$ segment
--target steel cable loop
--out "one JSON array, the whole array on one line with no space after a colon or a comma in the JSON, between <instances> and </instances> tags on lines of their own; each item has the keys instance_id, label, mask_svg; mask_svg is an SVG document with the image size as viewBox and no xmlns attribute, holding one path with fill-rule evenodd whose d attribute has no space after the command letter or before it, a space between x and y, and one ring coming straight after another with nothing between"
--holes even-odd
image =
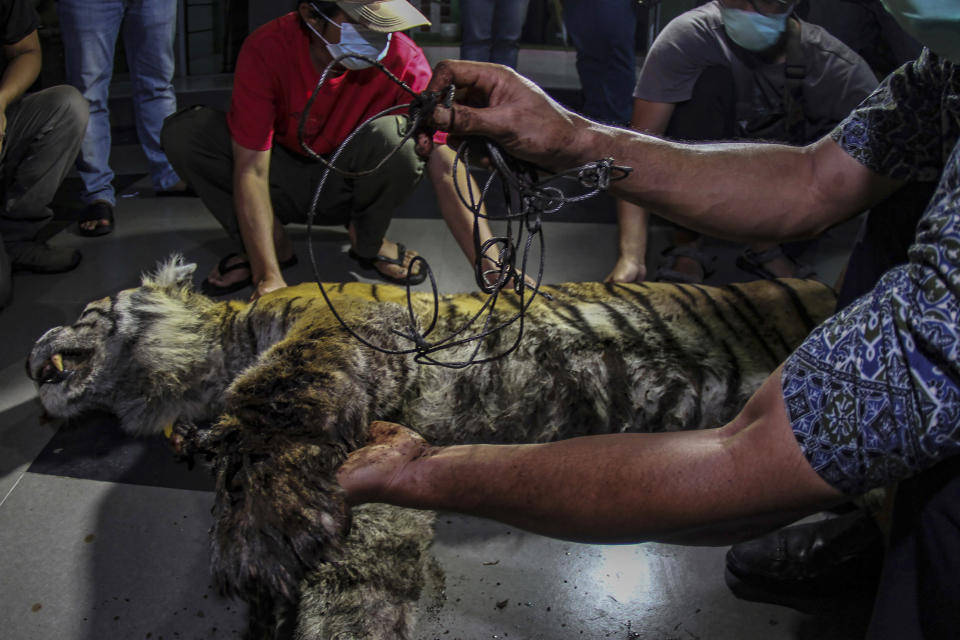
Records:
<instances>
[{"instance_id":1,"label":"steel cable loop","mask_svg":"<svg viewBox=\"0 0 960 640\"><path fill-rule=\"evenodd\" d=\"M439 317L439 294L435 276L427 260L418 254L408 265L408 274L418 265L429 276L433 305L431 319L426 330L418 331L411 284L406 285L408 325L405 330L392 329L393 334L411 343L411 348L392 349L373 344L350 327L337 311L322 283L312 241L312 229L321 193L331 172L350 178L368 176L378 171L419 131L430 131L425 126L437 105L452 106L455 88L452 84L446 92L423 92L418 94L377 60L362 55L344 54L332 60L324 70L305 106L298 124L298 139L305 154L326 166L313 195L307 217L307 248L314 276L327 306L345 331L364 345L379 352L392 355L413 354L416 363L456 368L493 361L506 356L517 348L523 335L525 313L538 293L550 299L549 295L540 291L545 261L545 243L541 228L542 214L555 212L568 203L584 200L609 187L610 181L625 178L631 168L617 166L608 158L540 179L538 167L504 154L497 145L484 138L485 155L493 169L478 193L474 193L468 144L464 140L455 154L452 171L455 191L462 204L474 215L475 276L478 286L488 297L477 312L449 335L432 342L428 338L436 328ZM390 107L368 118L349 134L327 159L309 148L304 133L312 106L334 67L344 58L355 58L369 62L411 95L411 103ZM375 119L405 109L411 122L399 143L372 168L350 172L336 165L338 157L363 128ZM518 329L512 345L497 354L477 359L484 338L502 330L519 320ZM520 299L515 314L493 326L493 317L501 291L511 280ZM501 217L484 213L482 208L497 177L502 184L507 213ZM480 244L478 222L480 218L506 221L506 236L492 237ZM454 361L439 360L432 355L439 351L475 343L466 360ZM569 197L559 188L548 183L560 178L572 178L591 192ZM539 257L535 284L529 285L526 279L528 257L536 238L538 242ZM461 187L458 170L461 163L466 167L467 181L466 194ZM481 329L474 335L460 337L485 314ZM514 239L513 220L522 221ZM496 268L484 269L486 259ZM520 270L515 268L519 256ZM523 253L516 250L522 243Z\"/></svg>"}]
</instances>

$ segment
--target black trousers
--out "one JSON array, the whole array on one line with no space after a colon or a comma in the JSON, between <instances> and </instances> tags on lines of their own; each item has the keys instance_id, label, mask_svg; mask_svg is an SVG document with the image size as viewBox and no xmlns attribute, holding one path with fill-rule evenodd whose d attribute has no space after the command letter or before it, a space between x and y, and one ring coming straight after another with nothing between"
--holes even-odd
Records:
<instances>
[{"instance_id":1,"label":"black trousers","mask_svg":"<svg viewBox=\"0 0 960 640\"><path fill-rule=\"evenodd\" d=\"M10 105L5 112L7 123L6 137L0 149L0 194L2 201L0 208L0 235L5 243L16 243L33 239L41 228L52 219L53 213L48 206L74 162L86 129L90 106L79 92L71 86L58 85L23 97Z\"/></svg>"},{"instance_id":2,"label":"black trousers","mask_svg":"<svg viewBox=\"0 0 960 640\"><path fill-rule=\"evenodd\" d=\"M946 640L960 637L960 459L953 458L941 462L930 470L901 483L897 490L892 530L868 635L868 640Z\"/></svg>"}]
</instances>

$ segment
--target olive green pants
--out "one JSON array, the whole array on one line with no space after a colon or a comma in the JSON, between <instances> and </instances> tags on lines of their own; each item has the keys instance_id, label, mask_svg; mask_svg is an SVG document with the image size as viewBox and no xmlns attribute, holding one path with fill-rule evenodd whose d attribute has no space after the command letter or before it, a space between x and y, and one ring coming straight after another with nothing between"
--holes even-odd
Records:
<instances>
[{"instance_id":1,"label":"olive green pants","mask_svg":"<svg viewBox=\"0 0 960 640\"><path fill-rule=\"evenodd\" d=\"M409 196L423 175L424 163L415 153L413 140L409 140L377 171L365 177L345 178L332 171L318 202L314 225L353 225L356 236L354 251L362 257L371 258L377 255L395 208ZM233 159L231 139L225 113L208 107L193 106L171 115L164 123L161 139L165 153L176 171L197 193L203 202L232 237L240 240L233 195ZM305 223L315 190L326 168L324 164L275 145L271 151L269 179L270 195L275 214L281 223ZM399 144L408 124L406 116L384 116L373 121L358 132L336 161L336 165L350 171L363 171L374 167Z\"/></svg>"}]
</instances>

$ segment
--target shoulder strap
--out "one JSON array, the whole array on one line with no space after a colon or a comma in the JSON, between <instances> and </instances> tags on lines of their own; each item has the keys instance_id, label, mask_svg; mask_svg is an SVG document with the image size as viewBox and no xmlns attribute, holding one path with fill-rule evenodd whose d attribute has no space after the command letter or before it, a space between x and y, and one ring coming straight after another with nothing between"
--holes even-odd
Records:
<instances>
[{"instance_id":1,"label":"shoulder strap","mask_svg":"<svg viewBox=\"0 0 960 640\"><path fill-rule=\"evenodd\" d=\"M806 119L804 113L803 83L807 72L806 63L801 46L801 29L800 24L792 15L787 22L786 60L785 65L784 105L786 118L785 127L788 141L793 144L805 144L806 140Z\"/></svg>"}]
</instances>

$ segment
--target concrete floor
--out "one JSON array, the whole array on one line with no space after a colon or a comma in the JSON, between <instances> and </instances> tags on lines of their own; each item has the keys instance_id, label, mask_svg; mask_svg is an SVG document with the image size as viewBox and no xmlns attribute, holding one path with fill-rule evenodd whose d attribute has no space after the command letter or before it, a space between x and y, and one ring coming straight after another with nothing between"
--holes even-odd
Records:
<instances>
[{"instance_id":1,"label":"concrete floor","mask_svg":"<svg viewBox=\"0 0 960 640\"><path fill-rule=\"evenodd\" d=\"M24 375L23 362L32 342L50 326L72 322L86 302L138 283L139 274L175 251L198 263L197 282L231 246L199 199L150 197L150 187L141 180L119 200L116 233L102 238L81 238L71 227L55 236L51 243L80 248L85 258L74 272L57 276L16 275L14 303L0 314L0 537L0 636L8 640L69 640L238 638L244 626L244 606L212 592L206 566L212 483L204 470L176 466L163 441L130 439L119 432L109 416L93 416L66 426L44 420L32 385ZM660 544L605 546L562 543L475 518L440 514L434 551L446 575L445 597L425 607L419 629L419 638L615 639L848 640L862 636L863 608L843 605L811 615L783 607L740 601L729 592L723 580L724 548L689 548ZM616 233L611 199L602 197L546 223L546 282L602 279L613 263ZM419 250L434 268L442 291L472 290L472 275L441 221L429 185L422 184L391 226L389 237ZM322 258L320 277L327 282L362 278L346 254L346 233L329 228L316 231L314 243ZM855 223L829 233L809 255L825 281L832 282L843 263ZM733 266L734 247L711 242L706 249L718 257L713 282L750 279ZM287 275L290 283L313 279L306 259ZM305 230L292 229L298 253L305 259ZM656 256L665 232L656 230L651 255Z\"/></svg>"}]
</instances>

